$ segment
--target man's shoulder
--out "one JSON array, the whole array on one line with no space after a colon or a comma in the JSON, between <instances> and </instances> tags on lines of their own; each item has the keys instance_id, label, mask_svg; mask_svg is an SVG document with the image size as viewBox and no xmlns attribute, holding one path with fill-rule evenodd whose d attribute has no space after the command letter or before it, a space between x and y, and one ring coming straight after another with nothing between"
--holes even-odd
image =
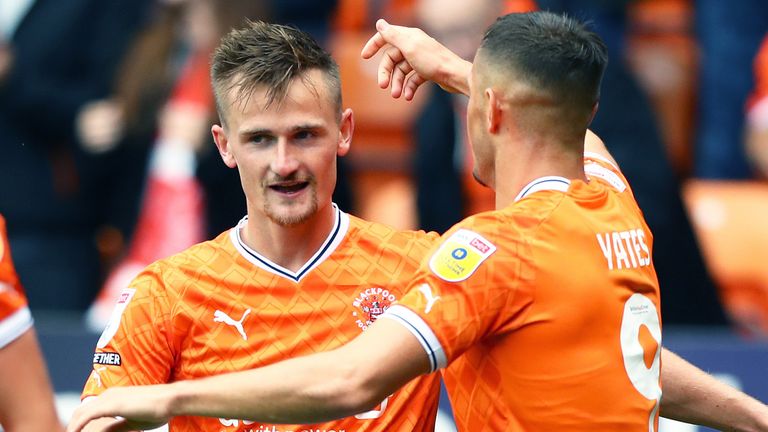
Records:
<instances>
[{"instance_id":1,"label":"man's shoulder","mask_svg":"<svg viewBox=\"0 0 768 432\"><path fill-rule=\"evenodd\" d=\"M151 263L140 273L139 278L148 276L162 280L171 279L178 276L187 277L191 275L214 271L219 267L230 265L235 258L236 251L230 240L228 231L210 240L195 244L179 252Z\"/></svg>"},{"instance_id":2,"label":"man's shoulder","mask_svg":"<svg viewBox=\"0 0 768 432\"><path fill-rule=\"evenodd\" d=\"M231 256L235 250L230 237L229 230L212 239L195 244L177 253L157 261L162 265L180 266L192 263L197 264L200 262L205 262Z\"/></svg>"},{"instance_id":3,"label":"man's shoulder","mask_svg":"<svg viewBox=\"0 0 768 432\"><path fill-rule=\"evenodd\" d=\"M439 238L439 234L434 232L427 232L420 230L398 229L389 225L373 221L369 221L350 215L350 221L349 238L356 242L377 244L382 246L412 243L417 243L425 245L431 245Z\"/></svg>"}]
</instances>

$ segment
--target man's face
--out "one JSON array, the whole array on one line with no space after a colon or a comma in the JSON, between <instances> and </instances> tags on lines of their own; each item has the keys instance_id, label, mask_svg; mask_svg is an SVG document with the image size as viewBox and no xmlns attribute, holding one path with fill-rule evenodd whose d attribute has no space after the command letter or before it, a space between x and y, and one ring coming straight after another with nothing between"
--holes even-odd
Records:
<instances>
[{"instance_id":1,"label":"man's face","mask_svg":"<svg viewBox=\"0 0 768 432\"><path fill-rule=\"evenodd\" d=\"M223 160L230 168L238 167L251 219L261 215L282 226L291 226L307 221L320 209L329 206L336 181L336 157L348 151L352 130L352 112L346 109L339 123L335 98L331 97L323 72L313 70L305 74L305 80L298 78L292 82L282 103L273 103L267 107L266 89L259 88L243 103L236 102L233 94L229 94L229 106L226 113L226 131L216 124L212 131Z\"/></svg>"}]
</instances>

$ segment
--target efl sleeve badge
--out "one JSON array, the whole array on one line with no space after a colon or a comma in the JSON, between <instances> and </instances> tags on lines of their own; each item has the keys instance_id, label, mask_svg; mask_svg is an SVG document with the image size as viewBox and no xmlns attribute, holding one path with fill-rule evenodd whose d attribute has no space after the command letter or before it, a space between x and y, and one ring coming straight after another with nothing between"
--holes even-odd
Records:
<instances>
[{"instance_id":1,"label":"efl sleeve badge","mask_svg":"<svg viewBox=\"0 0 768 432\"><path fill-rule=\"evenodd\" d=\"M429 262L429 269L439 277L449 282L459 282L467 279L473 274L483 261L496 251L496 246L477 233L464 229L459 229L444 241L432 256Z\"/></svg>"},{"instance_id":2,"label":"efl sleeve badge","mask_svg":"<svg viewBox=\"0 0 768 432\"><path fill-rule=\"evenodd\" d=\"M137 289L126 288L121 291L116 304L109 321L97 343L97 348L100 349L104 348L112 339L116 334L119 327L122 316L135 293Z\"/></svg>"}]
</instances>

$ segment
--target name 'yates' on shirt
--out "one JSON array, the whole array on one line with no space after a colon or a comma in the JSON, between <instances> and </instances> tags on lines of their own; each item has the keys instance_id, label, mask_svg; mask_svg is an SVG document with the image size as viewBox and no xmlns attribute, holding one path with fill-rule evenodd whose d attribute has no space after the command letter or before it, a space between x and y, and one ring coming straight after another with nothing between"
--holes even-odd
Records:
<instances>
[{"instance_id":1,"label":"name 'yates' on shirt","mask_svg":"<svg viewBox=\"0 0 768 432\"><path fill-rule=\"evenodd\" d=\"M596 234L597 240L606 259L609 270L618 269L644 267L650 265L651 261L651 254L645 240L645 232L641 229L632 229L625 231L602 233Z\"/></svg>"}]
</instances>

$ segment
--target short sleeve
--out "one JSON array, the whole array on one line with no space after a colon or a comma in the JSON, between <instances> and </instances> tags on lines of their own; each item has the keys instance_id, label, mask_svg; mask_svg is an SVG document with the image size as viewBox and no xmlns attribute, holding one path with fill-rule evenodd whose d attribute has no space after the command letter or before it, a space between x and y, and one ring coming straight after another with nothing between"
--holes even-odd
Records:
<instances>
[{"instance_id":1,"label":"short sleeve","mask_svg":"<svg viewBox=\"0 0 768 432\"><path fill-rule=\"evenodd\" d=\"M591 152L585 152L584 159L584 171L588 178L604 182L620 193L627 192L633 196L630 184L617 165L612 162L601 155Z\"/></svg>"},{"instance_id":2,"label":"short sleeve","mask_svg":"<svg viewBox=\"0 0 768 432\"><path fill-rule=\"evenodd\" d=\"M82 398L98 395L108 388L115 386L158 384L168 382L171 372L174 357L169 340L169 319L170 309L160 267L157 262L143 272L126 288L121 291L109 321L97 343L93 358L93 369L86 382Z\"/></svg>"},{"instance_id":3,"label":"short sleeve","mask_svg":"<svg viewBox=\"0 0 768 432\"><path fill-rule=\"evenodd\" d=\"M528 264L523 257L526 246L512 227L504 223L503 217L496 212L489 212L469 219L448 231L434 247L405 296L382 316L400 322L415 335L427 352L433 370L445 367L473 345L498 334L513 330L522 323L525 309L532 301L531 285L526 281Z\"/></svg>"}]
</instances>

